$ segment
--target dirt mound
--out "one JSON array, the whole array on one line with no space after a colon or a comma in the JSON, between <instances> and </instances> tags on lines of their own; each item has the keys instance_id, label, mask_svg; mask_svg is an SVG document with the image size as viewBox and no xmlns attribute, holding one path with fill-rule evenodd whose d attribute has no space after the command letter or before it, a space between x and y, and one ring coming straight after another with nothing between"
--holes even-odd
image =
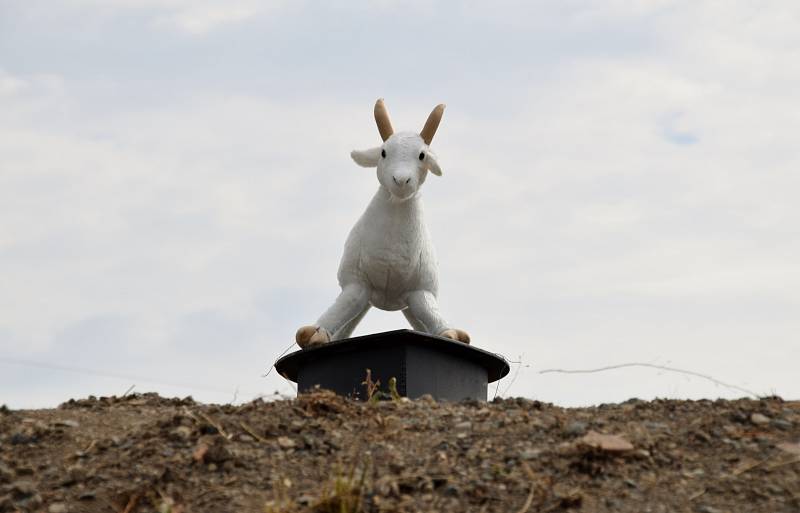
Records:
<instances>
[{"instance_id":1,"label":"dirt mound","mask_svg":"<svg viewBox=\"0 0 800 513\"><path fill-rule=\"evenodd\" d=\"M456 511L719 512L800 512L800 403L778 399L723 401L637 401L579 409L566 409L525 399L447 404L424 399L358 403L321 391L292 400L271 402L256 401L239 406L203 405L188 399L166 399L151 394L71 401L54 410L0 411L0 511L86 512L246 512Z\"/></svg>"}]
</instances>

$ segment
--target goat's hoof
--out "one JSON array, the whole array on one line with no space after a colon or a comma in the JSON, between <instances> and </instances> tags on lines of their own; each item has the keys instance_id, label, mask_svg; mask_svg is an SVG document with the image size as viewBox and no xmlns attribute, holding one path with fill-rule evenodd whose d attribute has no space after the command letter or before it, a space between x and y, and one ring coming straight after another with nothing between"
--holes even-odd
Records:
<instances>
[{"instance_id":1,"label":"goat's hoof","mask_svg":"<svg viewBox=\"0 0 800 513\"><path fill-rule=\"evenodd\" d=\"M462 330L458 329L447 329L439 334L439 336L462 342L466 344L470 344L470 337L468 333Z\"/></svg>"},{"instance_id":2,"label":"goat's hoof","mask_svg":"<svg viewBox=\"0 0 800 513\"><path fill-rule=\"evenodd\" d=\"M296 331L296 343L303 349L305 349L330 342L330 334L325 328L314 326L303 326Z\"/></svg>"}]
</instances>

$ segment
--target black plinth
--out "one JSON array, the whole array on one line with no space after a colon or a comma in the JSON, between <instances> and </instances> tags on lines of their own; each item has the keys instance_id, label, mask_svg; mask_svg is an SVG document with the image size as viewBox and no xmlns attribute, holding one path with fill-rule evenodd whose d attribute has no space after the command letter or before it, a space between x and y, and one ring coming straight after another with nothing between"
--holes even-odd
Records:
<instances>
[{"instance_id":1,"label":"black plinth","mask_svg":"<svg viewBox=\"0 0 800 513\"><path fill-rule=\"evenodd\" d=\"M364 400L367 394L365 385L366 369L370 369L372 381L380 381L380 392L388 393L389 380L396 377L397 393L413 399L428 393L436 399L456 401L470 398L485 401L487 397L487 385L507 375L510 367L505 359L495 354L455 341L410 330L398 330L347 339L288 354L277 361L275 367L280 374L298 384L298 392L306 391L316 386L334 391L338 394Z\"/></svg>"}]
</instances>

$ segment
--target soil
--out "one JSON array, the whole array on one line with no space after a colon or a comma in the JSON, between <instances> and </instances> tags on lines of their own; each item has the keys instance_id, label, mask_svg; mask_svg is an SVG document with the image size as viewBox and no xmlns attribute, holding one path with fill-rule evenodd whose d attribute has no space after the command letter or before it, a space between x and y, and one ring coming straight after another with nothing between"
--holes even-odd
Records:
<instances>
[{"instance_id":1,"label":"soil","mask_svg":"<svg viewBox=\"0 0 800 513\"><path fill-rule=\"evenodd\" d=\"M190 399L167 399L151 394L72 400L52 410L0 410L0 511L46 512L271 512L524 512L584 511L589 512L800 512L800 402L775 399L725 401L631 400L621 404L569 409L522 398L484 402L438 403L429 398L360 403L318 390L297 399L266 402L259 400L238 406L200 404Z\"/></svg>"}]
</instances>

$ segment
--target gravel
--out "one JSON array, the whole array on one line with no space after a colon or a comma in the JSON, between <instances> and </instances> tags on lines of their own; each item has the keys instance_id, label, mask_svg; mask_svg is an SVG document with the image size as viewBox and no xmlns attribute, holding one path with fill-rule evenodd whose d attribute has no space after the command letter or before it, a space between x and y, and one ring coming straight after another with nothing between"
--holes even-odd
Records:
<instances>
[{"instance_id":1,"label":"gravel","mask_svg":"<svg viewBox=\"0 0 800 513\"><path fill-rule=\"evenodd\" d=\"M259 400L238 406L201 404L189 399L168 399L151 394L72 400L55 409L28 411L0 410L0 511L43 512L106 511L187 513L191 511L287 513L341 511L383 512L406 511L510 511L663 512L684 511L714 513L746 511L778 513L800 511L800 402L777 398L706 401L634 400L620 404L571 409L519 398L483 402L439 403L429 398L364 404L319 391L295 399L267 402Z\"/></svg>"}]
</instances>

